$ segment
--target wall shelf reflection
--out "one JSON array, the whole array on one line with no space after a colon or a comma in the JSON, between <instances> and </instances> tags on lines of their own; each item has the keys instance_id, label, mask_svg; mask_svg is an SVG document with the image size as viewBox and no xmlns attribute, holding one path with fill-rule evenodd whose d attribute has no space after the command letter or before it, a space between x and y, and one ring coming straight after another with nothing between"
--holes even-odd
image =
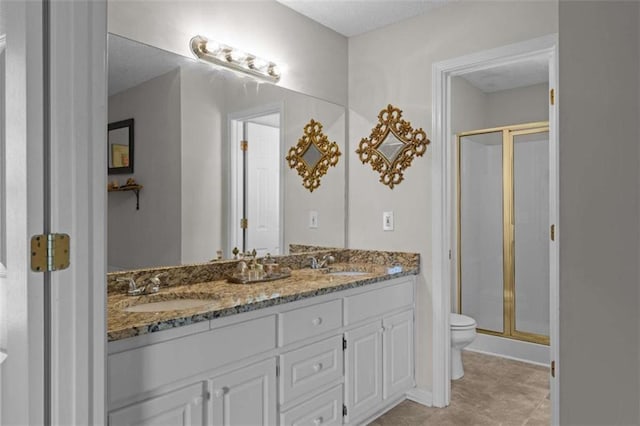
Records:
<instances>
[{"instance_id":1,"label":"wall shelf reflection","mask_svg":"<svg viewBox=\"0 0 640 426\"><path fill-rule=\"evenodd\" d=\"M140 190L144 187L141 185L136 185L138 184L134 185L131 185L123 186L115 188L111 187L108 188L108 192L118 192L133 191L136 197L136 210L139 210L139 194Z\"/></svg>"}]
</instances>

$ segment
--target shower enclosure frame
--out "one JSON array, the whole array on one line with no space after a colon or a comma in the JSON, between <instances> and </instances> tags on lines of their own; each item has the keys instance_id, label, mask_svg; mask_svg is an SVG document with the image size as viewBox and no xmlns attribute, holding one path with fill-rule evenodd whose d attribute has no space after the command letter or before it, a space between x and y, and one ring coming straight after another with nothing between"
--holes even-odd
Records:
<instances>
[{"instance_id":1,"label":"shower enclosure frame","mask_svg":"<svg viewBox=\"0 0 640 426\"><path fill-rule=\"evenodd\" d=\"M462 196L461 137L502 132L502 222L503 230L502 234L503 260L503 328L502 332L477 327L478 332L495 336L546 345L550 345L550 336L522 331L516 329L515 282L515 222L514 207L515 203L514 182L514 137L518 136L549 132L549 121L542 121L461 132L456 135L456 201L457 267L457 308L459 313L463 313L462 308L462 219Z\"/></svg>"}]
</instances>

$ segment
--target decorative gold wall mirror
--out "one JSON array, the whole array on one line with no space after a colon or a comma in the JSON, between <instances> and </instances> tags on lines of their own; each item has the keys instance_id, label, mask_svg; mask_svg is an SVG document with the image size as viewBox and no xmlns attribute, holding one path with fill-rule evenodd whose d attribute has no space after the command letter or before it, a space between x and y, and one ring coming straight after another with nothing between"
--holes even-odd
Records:
<instances>
[{"instance_id":1,"label":"decorative gold wall mirror","mask_svg":"<svg viewBox=\"0 0 640 426\"><path fill-rule=\"evenodd\" d=\"M402 119L402 110L389 104L385 109L381 110L378 116L379 121L369 137L362 139L356 152L363 163L370 163L373 170L380 173L380 182L392 188L404 180L403 171L410 166L414 157L424 155L430 142L422 128L413 129L410 122Z\"/></svg>"},{"instance_id":2,"label":"decorative gold wall mirror","mask_svg":"<svg viewBox=\"0 0 640 426\"><path fill-rule=\"evenodd\" d=\"M320 180L327 172L330 165L335 167L341 154L337 143L329 141L328 137L322 132L322 124L312 119L305 126L303 135L298 141L296 146L290 148L286 160L288 161L290 168L297 170L299 175L303 178L303 186L313 192L320 184Z\"/></svg>"}]
</instances>

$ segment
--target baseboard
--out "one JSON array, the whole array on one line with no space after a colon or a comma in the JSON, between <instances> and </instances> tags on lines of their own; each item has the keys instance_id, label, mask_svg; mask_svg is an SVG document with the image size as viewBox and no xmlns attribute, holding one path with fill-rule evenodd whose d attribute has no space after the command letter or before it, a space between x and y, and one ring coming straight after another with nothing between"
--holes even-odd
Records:
<instances>
[{"instance_id":1,"label":"baseboard","mask_svg":"<svg viewBox=\"0 0 640 426\"><path fill-rule=\"evenodd\" d=\"M433 407L433 399L432 392L421 388L416 387L408 391L406 394L407 399L428 407Z\"/></svg>"}]
</instances>

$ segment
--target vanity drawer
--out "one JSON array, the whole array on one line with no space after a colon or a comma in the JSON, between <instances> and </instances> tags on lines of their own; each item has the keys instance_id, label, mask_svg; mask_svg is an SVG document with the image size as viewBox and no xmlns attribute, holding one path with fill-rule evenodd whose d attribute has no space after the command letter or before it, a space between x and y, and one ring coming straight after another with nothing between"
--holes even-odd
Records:
<instances>
[{"instance_id":1,"label":"vanity drawer","mask_svg":"<svg viewBox=\"0 0 640 426\"><path fill-rule=\"evenodd\" d=\"M306 402L302 403L291 409L281 414L280 426L321 426L342 425L342 416L343 398L342 385L339 385Z\"/></svg>"},{"instance_id":2,"label":"vanity drawer","mask_svg":"<svg viewBox=\"0 0 640 426\"><path fill-rule=\"evenodd\" d=\"M340 328L342 325L342 300L331 301L298 309L279 314L279 346L285 346L294 342L319 335L328 331Z\"/></svg>"},{"instance_id":3,"label":"vanity drawer","mask_svg":"<svg viewBox=\"0 0 640 426\"><path fill-rule=\"evenodd\" d=\"M341 380L343 376L343 367L342 334L329 339L280 355L280 368L282 372L280 379L280 403L283 405L295 398L312 391L324 385L328 385L335 381Z\"/></svg>"},{"instance_id":4,"label":"vanity drawer","mask_svg":"<svg viewBox=\"0 0 640 426\"><path fill-rule=\"evenodd\" d=\"M372 291L345 298L344 316L345 320L345 325L350 325L369 318L380 316L385 313L390 312L405 307L413 305L414 301L414 290L413 279L408 279L407 281Z\"/></svg>"}]
</instances>

